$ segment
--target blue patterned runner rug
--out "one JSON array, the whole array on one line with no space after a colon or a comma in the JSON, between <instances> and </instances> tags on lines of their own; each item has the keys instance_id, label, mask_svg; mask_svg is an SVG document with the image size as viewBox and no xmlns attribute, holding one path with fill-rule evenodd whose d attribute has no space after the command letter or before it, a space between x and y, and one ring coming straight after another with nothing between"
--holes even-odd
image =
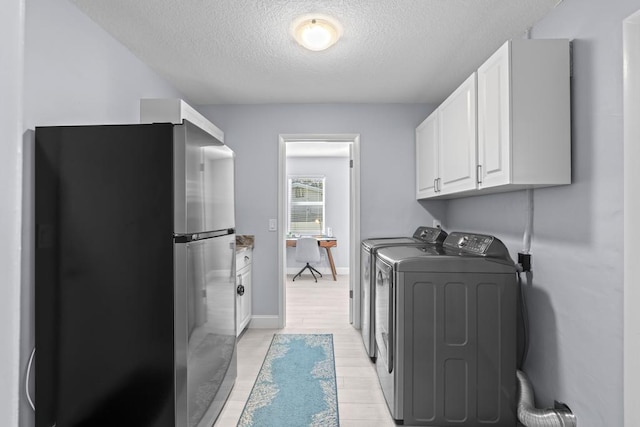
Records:
<instances>
[{"instance_id":1,"label":"blue patterned runner rug","mask_svg":"<svg viewBox=\"0 0 640 427\"><path fill-rule=\"evenodd\" d=\"M334 354L332 334L275 334L248 400L238 423L238 427L302 427L311 426L324 427L339 426Z\"/></svg>"}]
</instances>

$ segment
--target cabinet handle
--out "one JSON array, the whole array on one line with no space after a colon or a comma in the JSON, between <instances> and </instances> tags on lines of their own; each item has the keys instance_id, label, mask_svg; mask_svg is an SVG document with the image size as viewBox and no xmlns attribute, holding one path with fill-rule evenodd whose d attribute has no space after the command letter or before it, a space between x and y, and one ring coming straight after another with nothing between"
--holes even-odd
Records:
<instances>
[{"instance_id":1,"label":"cabinet handle","mask_svg":"<svg viewBox=\"0 0 640 427\"><path fill-rule=\"evenodd\" d=\"M478 184L482 184L482 165L477 165L477 182Z\"/></svg>"},{"instance_id":2,"label":"cabinet handle","mask_svg":"<svg viewBox=\"0 0 640 427\"><path fill-rule=\"evenodd\" d=\"M250 258L249 257L245 255L244 257L245 263L247 260L248 262Z\"/></svg>"},{"instance_id":3,"label":"cabinet handle","mask_svg":"<svg viewBox=\"0 0 640 427\"><path fill-rule=\"evenodd\" d=\"M238 285L237 288L237 294L241 296L243 296L245 292L245 289L243 285Z\"/></svg>"},{"instance_id":4,"label":"cabinet handle","mask_svg":"<svg viewBox=\"0 0 640 427\"><path fill-rule=\"evenodd\" d=\"M437 192L441 192L441 178L437 178L436 180Z\"/></svg>"},{"instance_id":5,"label":"cabinet handle","mask_svg":"<svg viewBox=\"0 0 640 427\"><path fill-rule=\"evenodd\" d=\"M436 192L438 192L437 185L437 183L438 179L436 179L438 178L434 179L434 183L433 188L434 186L434 192L438 193Z\"/></svg>"}]
</instances>

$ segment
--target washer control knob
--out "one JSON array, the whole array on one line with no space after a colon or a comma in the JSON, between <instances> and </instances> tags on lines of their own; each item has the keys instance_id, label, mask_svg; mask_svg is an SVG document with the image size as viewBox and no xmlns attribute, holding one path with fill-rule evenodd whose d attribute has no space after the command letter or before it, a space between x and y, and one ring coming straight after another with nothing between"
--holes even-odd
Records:
<instances>
[{"instance_id":1,"label":"washer control knob","mask_svg":"<svg viewBox=\"0 0 640 427\"><path fill-rule=\"evenodd\" d=\"M468 236L464 236L460 238L458 242L458 247L463 248L461 247L465 247L468 243L468 239L469 240Z\"/></svg>"}]
</instances>

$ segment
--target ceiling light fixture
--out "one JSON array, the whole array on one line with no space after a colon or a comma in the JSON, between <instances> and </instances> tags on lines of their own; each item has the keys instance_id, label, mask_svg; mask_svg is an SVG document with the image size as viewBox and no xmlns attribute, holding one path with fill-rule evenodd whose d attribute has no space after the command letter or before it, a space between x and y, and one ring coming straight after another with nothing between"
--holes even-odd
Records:
<instances>
[{"instance_id":1,"label":"ceiling light fixture","mask_svg":"<svg viewBox=\"0 0 640 427\"><path fill-rule=\"evenodd\" d=\"M292 34L294 38L299 44L307 49L314 51L321 51L326 49L333 45L339 39L342 34L342 30L340 26L336 21L329 17L321 15L305 15L295 20L292 26Z\"/></svg>"}]
</instances>

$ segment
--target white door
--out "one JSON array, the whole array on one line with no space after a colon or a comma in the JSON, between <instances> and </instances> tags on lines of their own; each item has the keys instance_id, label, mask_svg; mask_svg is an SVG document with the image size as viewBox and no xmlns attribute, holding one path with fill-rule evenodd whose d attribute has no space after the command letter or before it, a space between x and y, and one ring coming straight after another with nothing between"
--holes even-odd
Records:
<instances>
[{"instance_id":1,"label":"white door","mask_svg":"<svg viewBox=\"0 0 640 427\"><path fill-rule=\"evenodd\" d=\"M476 189L476 137L477 133L476 124L476 74L474 73L440 105L439 123L440 140L439 149L439 173L440 177L439 188L440 194L445 194Z\"/></svg>"},{"instance_id":2,"label":"white door","mask_svg":"<svg viewBox=\"0 0 640 427\"><path fill-rule=\"evenodd\" d=\"M350 218L349 222L350 226L350 246L349 250L350 266L350 293L349 320L354 328L360 329L361 325L361 299L358 297L361 292L360 268L356 267L360 265L360 179L360 175L359 160L360 156L359 145L359 135L354 135L349 145L350 151Z\"/></svg>"},{"instance_id":3,"label":"white door","mask_svg":"<svg viewBox=\"0 0 640 427\"><path fill-rule=\"evenodd\" d=\"M510 158L511 124L510 109L510 43L506 43L478 69L478 142L479 188L487 188L510 183L511 179L510 170L511 163Z\"/></svg>"}]
</instances>

